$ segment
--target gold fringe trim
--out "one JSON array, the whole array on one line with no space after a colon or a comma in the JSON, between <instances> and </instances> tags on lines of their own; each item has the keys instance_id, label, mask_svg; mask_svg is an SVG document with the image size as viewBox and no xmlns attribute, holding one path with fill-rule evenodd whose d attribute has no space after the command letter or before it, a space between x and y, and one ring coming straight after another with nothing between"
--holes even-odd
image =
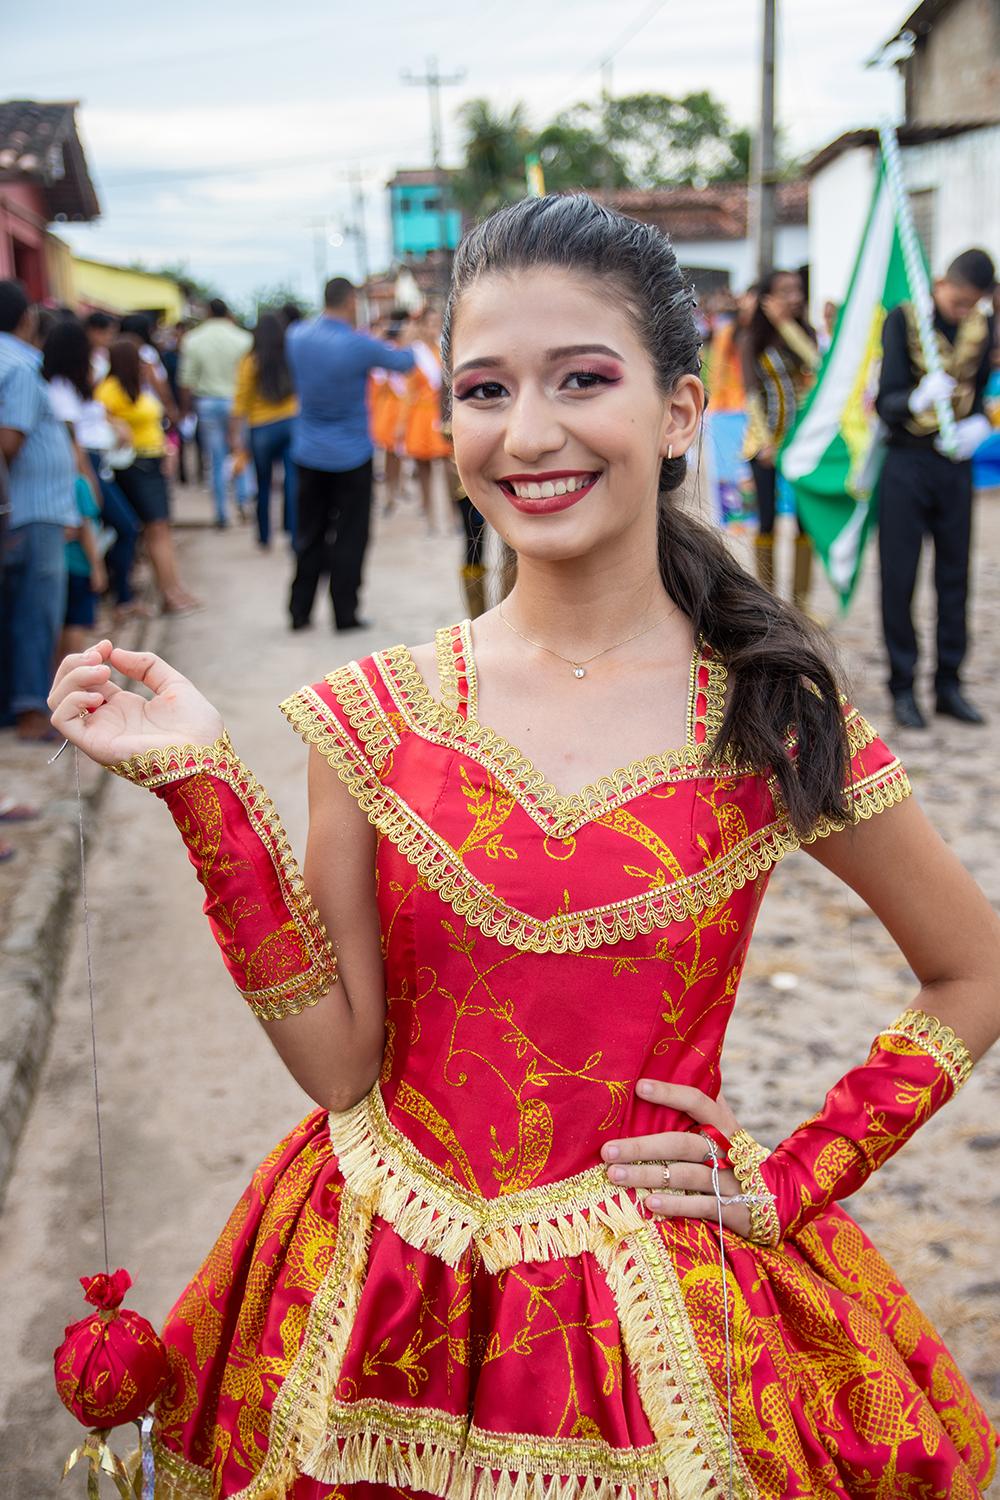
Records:
<instances>
[{"instance_id":1,"label":"gold fringe trim","mask_svg":"<svg viewBox=\"0 0 1000 1500\"><path fill-rule=\"evenodd\" d=\"M751 1242L774 1248L780 1243L782 1232L772 1193L768 1188L760 1170L761 1163L771 1154L768 1148L759 1143L742 1128L732 1135L728 1153L741 1193L752 1196L753 1200L747 1204L751 1225Z\"/></svg>"},{"instance_id":2,"label":"gold fringe trim","mask_svg":"<svg viewBox=\"0 0 1000 1500\"><path fill-rule=\"evenodd\" d=\"M919 1009L908 1008L892 1024L881 1031L878 1036L898 1036L906 1039L926 1052L948 1076L956 1092L965 1084L975 1065L969 1050L951 1027Z\"/></svg>"},{"instance_id":3,"label":"gold fringe trim","mask_svg":"<svg viewBox=\"0 0 1000 1500\"><path fill-rule=\"evenodd\" d=\"M668 1496L697 1497L728 1493L729 1457L727 1430L686 1310L680 1284L657 1227L647 1222L635 1235L595 1254L615 1299L623 1340L646 1414L658 1442L670 1447ZM734 1452L732 1500L757 1500L757 1492L738 1447Z\"/></svg>"},{"instance_id":4,"label":"gold fringe trim","mask_svg":"<svg viewBox=\"0 0 1000 1500\"><path fill-rule=\"evenodd\" d=\"M230 1500L284 1500L312 1454L326 1444L328 1418L367 1272L371 1226L371 1211L346 1186L341 1195L336 1248L331 1266L312 1304L302 1346L276 1397L271 1416L265 1460L256 1477Z\"/></svg>"},{"instance_id":5,"label":"gold fringe trim","mask_svg":"<svg viewBox=\"0 0 1000 1500\"><path fill-rule=\"evenodd\" d=\"M249 768L243 763L226 732L211 745L164 747L144 752L107 768L114 774L152 791L196 775L206 775L228 786L239 799L256 834L272 861L287 910L309 958L306 971L263 989L238 991L261 1021L279 1020L313 1006L338 982L336 958L320 914L310 896L275 804Z\"/></svg>"},{"instance_id":6,"label":"gold fringe trim","mask_svg":"<svg viewBox=\"0 0 1000 1500\"><path fill-rule=\"evenodd\" d=\"M454 1267L474 1244L487 1270L494 1273L523 1262L537 1262L585 1252L629 1234L647 1222L638 1201L623 1190L615 1191L601 1166L562 1180L491 1199L462 1188L433 1164L389 1121L378 1085L354 1109L329 1116L330 1139L342 1174L352 1192L371 1207L372 1213L390 1222L401 1239Z\"/></svg>"},{"instance_id":7,"label":"gold fringe trim","mask_svg":"<svg viewBox=\"0 0 1000 1500\"><path fill-rule=\"evenodd\" d=\"M743 885L770 870L784 855L848 825L826 818L807 836L798 835L784 816L745 838L715 862L665 886L605 905L540 919L513 907L471 874L456 851L413 811L397 792L380 781L330 707L308 686L280 705L291 726L331 764L372 823L416 869L421 878L465 920L502 944L537 953L573 953L629 941L721 904ZM910 792L910 783L897 760L853 785L854 819L867 819L903 800Z\"/></svg>"},{"instance_id":8,"label":"gold fringe trim","mask_svg":"<svg viewBox=\"0 0 1000 1500\"><path fill-rule=\"evenodd\" d=\"M717 1491L727 1471L726 1442L711 1383L683 1307L683 1299L656 1229L645 1220L631 1235L616 1238L601 1221L591 1218L587 1245L603 1271L616 1304L622 1337L655 1441L642 1448L619 1449L598 1438L563 1439L479 1430L463 1415L425 1408L404 1409L384 1401L343 1402L337 1396L338 1382L367 1273L371 1222L385 1211L384 1197L362 1197L348 1178L342 1195L335 1259L312 1304L302 1347L273 1404L265 1461L258 1475L232 1500L285 1500L300 1473L331 1485L364 1482L409 1488L452 1500L703 1500ZM211 1481L204 1471L168 1453L156 1500L206 1500ZM574 1179L538 1190L561 1198ZM575 1230L555 1253L575 1253ZM755 1492L741 1483L736 1500L750 1500ZM345 1117L332 1116L331 1136ZM742 1458L737 1454L737 1475L743 1474Z\"/></svg>"}]
</instances>

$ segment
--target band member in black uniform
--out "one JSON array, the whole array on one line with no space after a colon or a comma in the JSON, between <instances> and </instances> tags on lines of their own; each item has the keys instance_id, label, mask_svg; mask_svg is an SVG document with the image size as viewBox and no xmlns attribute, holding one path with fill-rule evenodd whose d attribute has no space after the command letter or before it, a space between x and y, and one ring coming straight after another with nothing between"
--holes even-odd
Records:
<instances>
[{"instance_id":1,"label":"band member in black uniform","mask_svg":"<svg viewBox=\"0 0 1000 1500\"><path fill-rule=\"evenodd\" d=\"M888 430L888 447L879 488L880 552L883 628L890 669L889 684L896 721L901 727L921 729L927 725L913 691L918 651L912 616L912 599L923 541L928 532L934 541L937 611L936 712L970 724L983 724L983 716L962 692L960 674L967 647L967 602L973 492L971 455L991 430L983 411L983 397L990 370L993 324L978 306L995 287L995 266L984 250L973 249L960 254L933 287L934 327L943 368L928 374L912 303L902 303L889 312L883 328L883 361L876 407ZM940 400L951 401L957 425L957 451L954 458L943 453L935 407Z\"/></svg>"}]
</instances>

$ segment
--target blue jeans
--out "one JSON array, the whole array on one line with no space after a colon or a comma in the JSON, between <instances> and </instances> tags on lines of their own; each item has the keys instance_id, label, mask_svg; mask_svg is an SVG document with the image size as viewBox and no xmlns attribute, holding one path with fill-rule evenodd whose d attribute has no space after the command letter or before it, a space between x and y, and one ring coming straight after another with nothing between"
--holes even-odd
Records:
<instances>
[{"instance_id":1,"label":"blue jeans","mask_svg":"<svg viewBox=\"0 0 1000 1500\"><path fill-rule=\"evenodd\" d=\"M108 479L102 474L103 454L92 451L89 456L94 471L97 476L101 494L101 512L104 523L115 531L115 539L108 551L106 559L109 577L116 602L121 605L132 602L131 572L136 547L141 528L141 522L113 478Z\"/></svg>"},{"instance_id":2,"label":"blue jeans","mask_svg":"<svg viewBox=\"0 0 1000 1500\"><path fill-rule=\"evenodd\" d=\"M273 465L279 458L283 466L284 507L283 512L283 529L294 538L296 523L296 507L297 493L296 470L290 456L293 425L293 418L287 418L250 428L249 436L257 480L257 516L259 541L266 546L270 539L270 502Z\"/></svg>"},{"instance_id":3,"label":"blue jeans","mask_svg":"<svg viewBox=\"0 0 1000 1500\"><path fill-rule=\"evenodd\" d=\"M9 723L10 716L37 710L47 712L47 696L53 679L55 651L65 616L67 585L65 550L65 529L61 524L34 522L6 530L3 537L0 633L0 713Z\"/></svg>"},{"instance_id":4,"label":"blue jeans","mask_svg":"<svg viewBox=\"0 0 1000 1500\"><path fill-rule=\"evenodd\" d=\"M197 397L196 404L198 423L211 465L216 522L222 524L227 522L226 505L225 463L229 453L228 426L232 403L230 399L213 397ZM249 499L249 488L245 472L235 476L235 492L237 504L241 511Z\"/></svg>"}]
</instances>

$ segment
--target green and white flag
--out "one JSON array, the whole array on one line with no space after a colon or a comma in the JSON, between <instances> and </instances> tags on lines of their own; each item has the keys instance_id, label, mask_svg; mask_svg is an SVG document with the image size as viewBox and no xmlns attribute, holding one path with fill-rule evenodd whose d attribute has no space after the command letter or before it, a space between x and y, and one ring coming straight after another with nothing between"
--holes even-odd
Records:
<instances>
[{"instance_id":1,"label":"green and white flag","mask_svg":"<svg viewBox=\"0 0 1000 1500\"><path fill-rule=\"evenodd\" d=\"M798 514L820 557L844 608L849 604L857 582L865 545L874 520L873 494L884 454L875 407L882 353L882 329L887 311L903 300L926 298L926 275L915 239L904 248L894 204L899 204L883 159L880 165L866 226L834 337L798 419L779 455L779 471L794 489ZM907 267L921 275L922 284L914 288ZM911 230L908 224L903 231L909 241Z\"/></svg>"}]
</instances>

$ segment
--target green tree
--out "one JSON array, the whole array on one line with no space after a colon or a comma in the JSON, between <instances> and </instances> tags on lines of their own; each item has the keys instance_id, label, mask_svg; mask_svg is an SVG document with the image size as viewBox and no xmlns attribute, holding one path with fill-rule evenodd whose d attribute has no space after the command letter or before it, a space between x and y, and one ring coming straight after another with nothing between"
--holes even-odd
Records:
<instances>
[{"instance_id":1,"label":"green tree","mask_svg":"<svg viewBox=\"0 0 1000 1500\"><path fill-rule=\"evenodd\" d=\"M577 189L610 189L630 186L630 178L621 155L608 144L597 131L573 111L559 115L536 136L531 149L539 155L544 172L546 189L555 192Z\"/></svg>"},{"instance_id":2,"label":"green tree","mask_svg":"<svg viewBox=\"0 0 1000 1500\"><path fill-rule=\"evenodd\" d=\"M650 188L678 184L698 184L717 179L721 170L730 181L734 163L732 144L733 132L724 106L707 91L697 91L678 98L652 93L639 93L605 101L599 108L603 138L623 159L634 187Z\"/></svg>"},{"instance_id":3,"label":"green tree","mask_svg":"<svg viewBox=\"0 0 1000 1500\"><path fill-rule=\"evenodd\" d=\"M525 196L524 156L532 147L532 135L526 123L524 106L518 102L506 112L495 110L488 100L480 98L468 101L459 108L458 115L463 133L464 162L452 178L452 192L459 205L472 217L481 217L503 204Z\"/></svg>"}]
</instances>

